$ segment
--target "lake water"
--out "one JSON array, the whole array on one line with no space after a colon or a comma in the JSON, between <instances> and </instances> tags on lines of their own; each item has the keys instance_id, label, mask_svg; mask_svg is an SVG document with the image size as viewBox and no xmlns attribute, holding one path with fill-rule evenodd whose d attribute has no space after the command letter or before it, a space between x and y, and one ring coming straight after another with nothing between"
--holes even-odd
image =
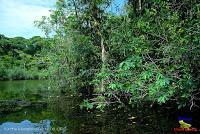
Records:
<instances>
[{"instance_id":1,"label":"lake water","mask_svg":"<svg viewBox=\"0 0 200 134\"><path fill-rule=\"evenodd\" d=\"M60 134L119 134L171 134L174 127L180 127L177 120L178 114L174 113L170 115L162 109L161 112L151 110L150 108L132 109L133 110L124 109L118 110L114 108L110 108L104 112L92 111L81 111L79 108L79 97L72 95L63 95L58 92L60 90L50 88L52 84L47 81L30 80L26 81L0 81L0 134L52 134L50 133Z\"/></svg>"}]
</instances>

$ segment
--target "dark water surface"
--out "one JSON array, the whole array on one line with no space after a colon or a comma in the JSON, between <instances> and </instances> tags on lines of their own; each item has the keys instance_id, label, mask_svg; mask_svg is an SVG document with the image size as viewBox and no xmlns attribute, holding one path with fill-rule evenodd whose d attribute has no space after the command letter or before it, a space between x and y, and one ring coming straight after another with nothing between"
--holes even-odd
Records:
<instances>
[{"instance_id":1,"label":"dark water surface","mask_svg":"<svg viewBox=\"0 0 200 134\"><path fill-rule=\"evenodd\" d=\"M75 96L71 95L61 95L57 89L50 88L50 83L47 81L42 81L31 80L27 81L0 81L0 134L49 134L53 133L58 134L124 134L171 134L174 127L178 127L177 114L169 114L164 110L160 110L163 112L156 112L149 108L145 108L129 110L125 109L117 110L114 108L110 108L104 112L87 111L80 111L78 107L79 98Z\"/></svg>"}]
</instances>

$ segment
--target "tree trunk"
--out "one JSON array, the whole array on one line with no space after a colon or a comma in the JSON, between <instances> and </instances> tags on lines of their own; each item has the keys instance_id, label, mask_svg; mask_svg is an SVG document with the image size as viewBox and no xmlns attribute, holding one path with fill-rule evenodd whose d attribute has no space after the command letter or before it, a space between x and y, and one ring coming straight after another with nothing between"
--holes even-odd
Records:
<instances>
[{"instance_id":1,"label":"tree trunk","mask_svg":"<svg viewBox=\"0 0 200 134\"><path fill-rule=\"evenodd\" d=\"M142 8L142 0L139 0L139 12L141 12Z\"/></svg>"},{"instance_id":2,"label":"tree trunk","mask_svg":"<svg viewBox=\"0 0 200 134\"><path fill-rule=\"evenodd\" d=\"M101 51L102 55L102 58L101 56L102 62L102 72L104 72L105 68L106 54L104 43L104 40L102 36L101 39L101 47L102 53ZM105 85L104 87L105 84L104 79L102 79L101 84L101 92L104 92L105 90Z\"/></svg>"}]
</instances>

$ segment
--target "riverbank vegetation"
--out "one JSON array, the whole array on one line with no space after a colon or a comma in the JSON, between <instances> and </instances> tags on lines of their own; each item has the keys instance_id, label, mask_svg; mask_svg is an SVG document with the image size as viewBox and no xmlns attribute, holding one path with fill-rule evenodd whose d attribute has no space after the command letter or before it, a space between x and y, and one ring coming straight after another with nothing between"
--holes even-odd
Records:
<instances>
[{"instance_id":1,"label":"riverbank vegetation","mask_svg":"<svg viewBox=\"0 0 200 134\"><path fill-rule=\"evenodd\" d=\"M49 58L45 55L48 55L50 50L51 50L52 41L53 40L44 38L37 36L33 37L29 39L26 39L22 37L9 38L4 36L5 35L0 35L0 80L11 80L32 79L44 79L48 77L50 72L49 73L49 68L51 63Z\"/></svg>"},{"instance_id":2,"label":"riverbank vegetation","mask_svg":"<svg viewBox=\"0 0 200 134\"><path fill-rule=\"evenodd\" d=\"M56 9L52 11L50 17L43 17L43 20L36 22L37 26L46 31L52 30L56 35L59 57L60 64L59 69L59 77L66 86L65 90L71 90L82 94L85 99L81 105L81 108L85 106L89 109L95 107L101 110L105 107L116 103L119 107L132 106L136 106L145 102L150 102L151 106L155 104L164 104L169 103L174 104L179 108L187 106L191 109L197 107L199 92L199 62L200 50L199 41L200 33L199 29L200 5L196 0L192 1L186 0L181 1L159 0L152 0L148 1L138 0L134 1L130 0L126 3L122 11L116 11L118 13L108 12L108 8L112 6L112 0L74 1L57 0Z\"/></svg>"}]
</instances>

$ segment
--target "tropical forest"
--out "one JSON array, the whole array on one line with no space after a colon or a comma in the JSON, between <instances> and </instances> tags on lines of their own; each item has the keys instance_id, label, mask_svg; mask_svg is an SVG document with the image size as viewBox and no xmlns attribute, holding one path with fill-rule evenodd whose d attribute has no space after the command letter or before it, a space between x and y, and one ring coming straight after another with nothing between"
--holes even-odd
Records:
<instances>
[{"instance_id":1,"label":"tropical forest","mask_svg":"<svg viewBox=\"0 0 200 134\"><path fill-rule=\"evenodd\" d=\"M19 35L11 36L0 29L0 134L32 134L36 133L41 134L158 134L200 133L200 119L199 115L200 109L200 0L194 0L77 0L48 0L53 5L49 11L49 14L34 20L33 24L35 28L41 31L43 35L34 34L29 37ZM44 7L48 5L46 2L42 3ZM39 0L33 0L36 4Z\"/></svg>"}]
</instances>

